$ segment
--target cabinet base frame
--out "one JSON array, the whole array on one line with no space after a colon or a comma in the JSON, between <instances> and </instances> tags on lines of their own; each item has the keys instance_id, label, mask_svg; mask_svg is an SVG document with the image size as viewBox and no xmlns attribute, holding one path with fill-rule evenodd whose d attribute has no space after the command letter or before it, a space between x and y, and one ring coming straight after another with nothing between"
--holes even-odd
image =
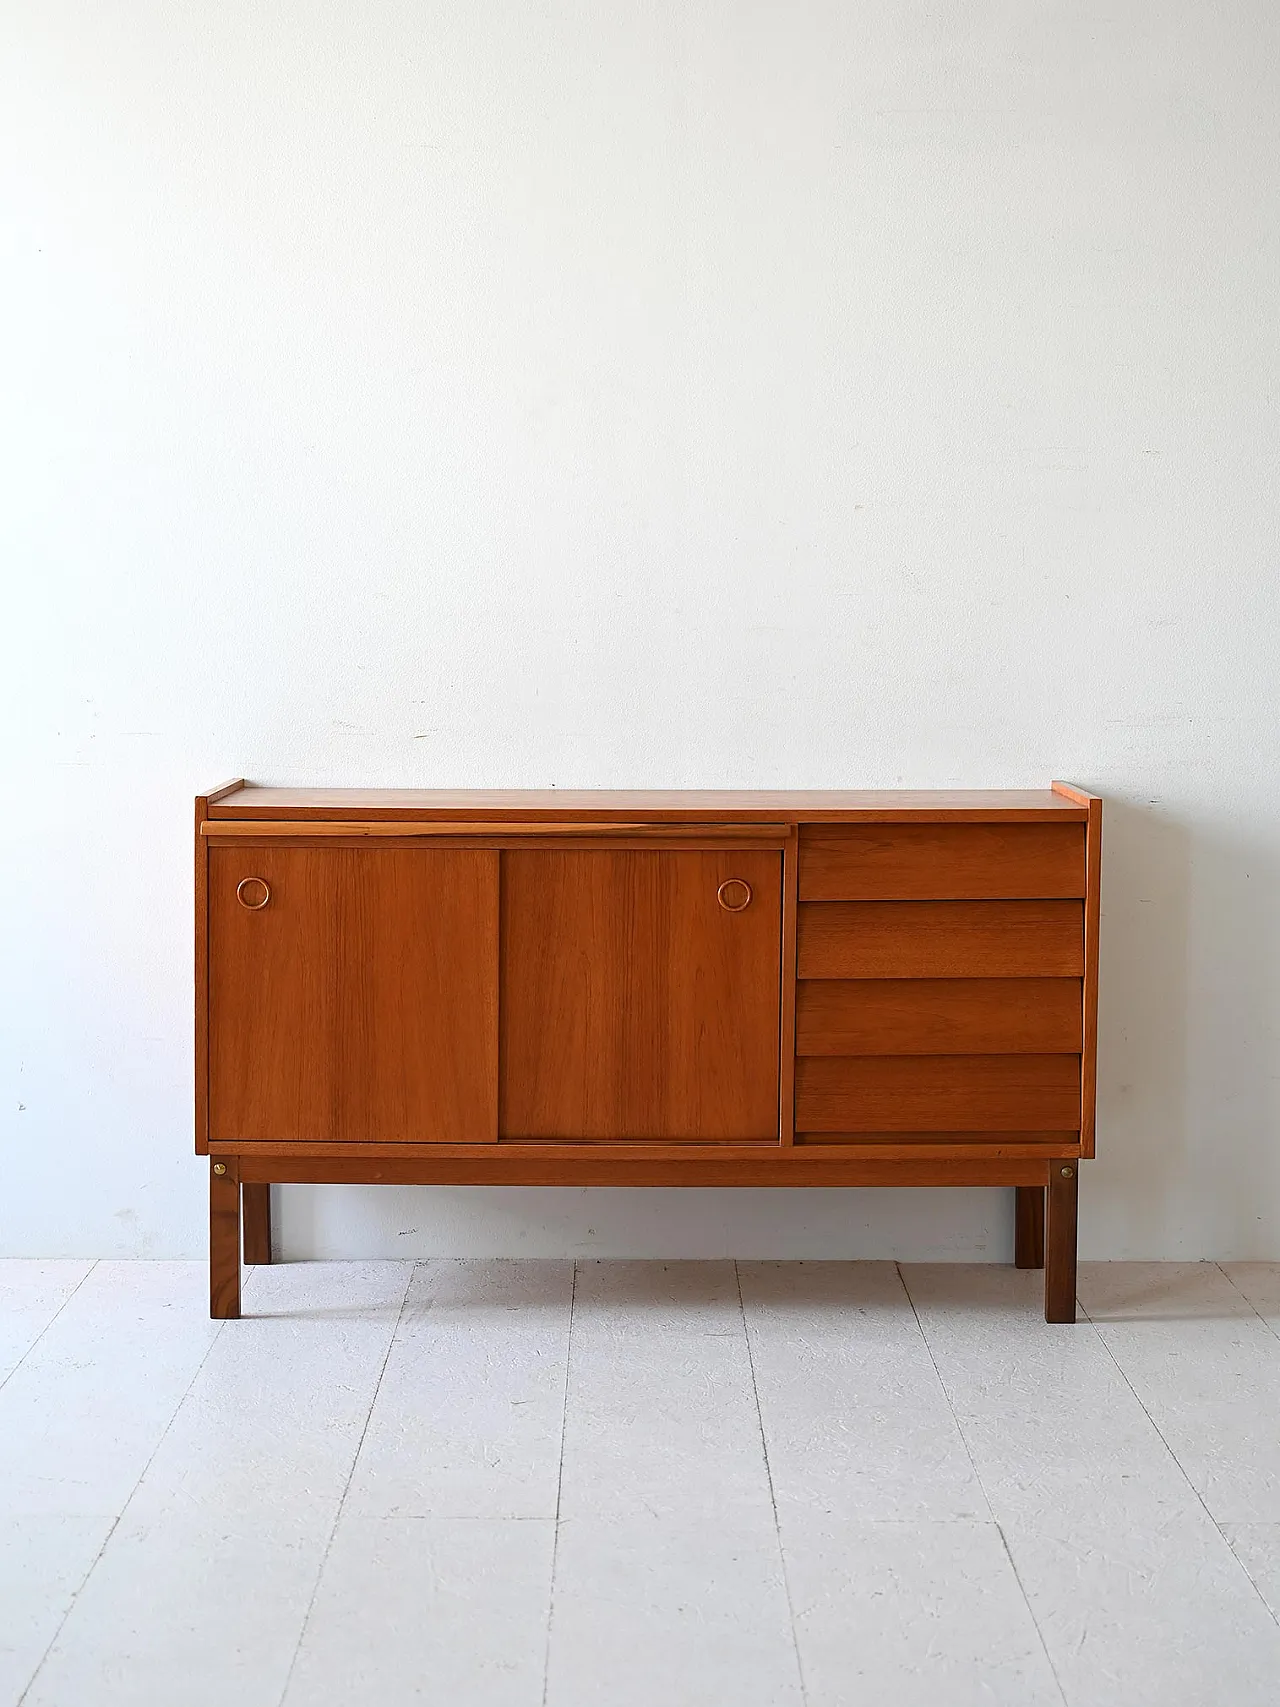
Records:
<instances>
[{"instance_id":1,"label":"cabinet base frame","mask_svg":"<svg viewBox=\"0 0 1280 1707\"><path fill-rule=\"evenodd\" d=\"M1044 1268L1045 1190L1040 1187L1017 1187L1015 1214L1015 1266L1021 1269L1040 1269Z\"/></svg>"},{"instance_id":2,"label":"cabinet base frame","mask_svg":"<svg viewBox=\"0 0 1280 1707\"><path fill-rule=\"evenodd\" d=\"M270 1186L275 1183L418 1185L665 1186L810 1187L1015 1187L1015 1261L1019 1268L1044 1267L1046 1322L1075 1321L1078 1157L984 1159L967 1157L881 1160L793 1149L672 1158L659 1156L610 1157L564 1152L525 1153L477 1148L476 1153L433 1156L369 1157L287 1153L229 1153L210 1161L210 1313L216 1320L239 1317L243 1193L245 1262L271 1261Z\"/></svg>"},{"instance_id":3,"label":"cabinet base frame","mask_svg":"<svg viewBox=\"0 0 1280 1707\"><path fill-rule=\"evenodd\" d=\"M263 1266L272 1263L271 1185L264 1182L247 1182L242 1185L243 1259L247 1266Z\"/></svg>"}]
</instances>

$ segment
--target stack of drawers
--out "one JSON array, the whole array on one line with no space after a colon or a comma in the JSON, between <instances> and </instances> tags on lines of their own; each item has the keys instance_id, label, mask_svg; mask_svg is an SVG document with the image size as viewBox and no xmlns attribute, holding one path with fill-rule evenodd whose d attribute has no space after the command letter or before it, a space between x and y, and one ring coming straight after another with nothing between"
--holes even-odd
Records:
<instances>
[{"instance_id":1,"label":"stack of drawers","mask_svg":"<svg viewBox=\"0 0 1280 1707\"><path fill-rule=\"evenodd\" d=\"M800 827L795 1107L796 1144L1024 1144L1070 1156L1080 1146L1086 839L1084 823L952 823Z\"/></svg>"}]
</instances>

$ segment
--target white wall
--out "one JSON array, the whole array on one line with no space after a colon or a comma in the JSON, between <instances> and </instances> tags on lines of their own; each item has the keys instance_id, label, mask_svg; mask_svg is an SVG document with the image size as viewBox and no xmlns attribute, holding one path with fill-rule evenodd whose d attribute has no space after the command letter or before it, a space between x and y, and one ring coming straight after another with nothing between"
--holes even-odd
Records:
<instances>
[{"instance_id":1,"label":"white wall","mask_svg":"<svg viewBox=\"0 0 1280 1707\"><path fill-rule=\"evenodd\" d=\"M311 784L738 786L1039 785L1059 774L1108 795L1099 1159L1084 1177L1083 1250L1099 1256L1280 1256L1280 797L1277 792L1277 314L1280 10L1269 0L672 1L595 5L509 0L8 1L0 66L0 558L5 570L0 1251L18 1254L198 1254L206 1173L190 1154L190 796L228 774ZM306 1192L285 1194L290 1251L1008 1255L1005 1194Z\"/></svg>"}]
</instances>

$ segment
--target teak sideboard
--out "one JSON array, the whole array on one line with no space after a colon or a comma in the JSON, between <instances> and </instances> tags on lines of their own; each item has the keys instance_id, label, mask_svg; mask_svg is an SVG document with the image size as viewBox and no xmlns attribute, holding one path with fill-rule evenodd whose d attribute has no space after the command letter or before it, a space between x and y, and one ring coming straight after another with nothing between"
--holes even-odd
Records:
<instances>
[{"instance_id":1,"label":"teak sideboard","mask_svg":"<svg viewBox=\"0 0 1280 1707\"><path fill-rule=\"evenodd\" d=\"M276 789L233 782L196 799L196 1152L209 1157L211 1314L239 1315L241 1254L249 1264L271 1260L271 1182L664 1186L1002 1186L1015 1188L1015 1262L1045 1269L1045 1318L1074 1321L1078 1161L1093 1154L1101 800L1061 782L1046 791L729 793L453 792Z\"/></svg>"}]
</instances>

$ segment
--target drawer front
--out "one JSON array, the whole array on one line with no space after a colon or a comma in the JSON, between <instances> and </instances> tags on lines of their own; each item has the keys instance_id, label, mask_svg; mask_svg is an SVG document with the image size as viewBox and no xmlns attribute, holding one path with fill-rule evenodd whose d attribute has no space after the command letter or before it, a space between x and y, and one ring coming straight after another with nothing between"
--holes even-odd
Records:
<instances>
[{"instance_id":1,"label":"drawer front","mask_svg":"<svg viewBox=\"0 0 1280 1707\"><path fill-rule=\"evenodd\" d=\"M797 985L797 1055L929 1055L1079 1053L1083 1045L1082 985L1080 979L876 979L850 981L815 979Z\"/></svg>"},{"instance_id":2,"label":"drawer front","mask_svg":"<svg viewBox=\"0 0 1280 1707\"><path fill-rule=\"evenodd\" d=\"M1081 1110L1080 1060L1076 1055L1014 1055L1006 1056L868 1057L801 1057L796 1064L796 1129L798 1133L1079 1131Z\"/></svg>"},{"instance_id":3,"label":"drawer front","mask_svg":"<svg viewBox=\"0 0 1280 1707\"><path fill-rule=\"evenodd\" d=\"M958 899L1079 898L1085 894L1085 826L1080 823L1053 824L869 825L845 828L801 827L799 843L799 895L801 900L845 901Z\"/></svg>"},{"instance_id":4,"label":"drawer front","mask_svg":"<svg viewBox=\"0 0 1280 1707\"><path fill-rule=\"evenodd\" d=\"M1077 900L1008 901L902 902L802 902L798 910L798 974L801 979L1079 978L1084 970L1084 904Z\"/></svg>"}]
</instances>

